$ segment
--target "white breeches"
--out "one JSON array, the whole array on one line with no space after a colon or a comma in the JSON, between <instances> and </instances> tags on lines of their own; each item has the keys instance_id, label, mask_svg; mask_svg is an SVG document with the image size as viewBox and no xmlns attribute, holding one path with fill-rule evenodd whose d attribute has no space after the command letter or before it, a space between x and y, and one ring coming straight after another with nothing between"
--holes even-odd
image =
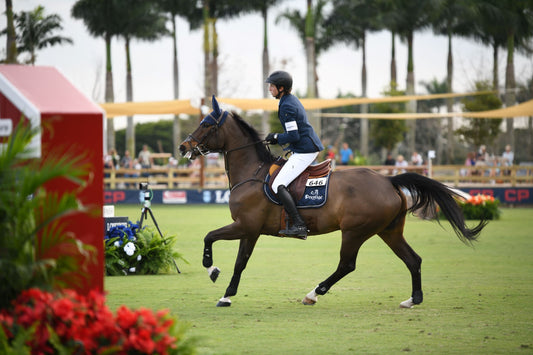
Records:
<instances>
[{"instance_id":1,"label":"white breeches","mask_svg":"<svg viewBox=\"0 0 533 355\"><path fill-rule=\"evenodd\" d=\"M277 194L279 186L283 185L286 187L295 179L310 165L311 165L316 158L320 152L314 152L312 153L294 153L290 156L285 164L281 169L279 173L273 182L272 187L273 191Z\"/></svg>"}]
</instances>

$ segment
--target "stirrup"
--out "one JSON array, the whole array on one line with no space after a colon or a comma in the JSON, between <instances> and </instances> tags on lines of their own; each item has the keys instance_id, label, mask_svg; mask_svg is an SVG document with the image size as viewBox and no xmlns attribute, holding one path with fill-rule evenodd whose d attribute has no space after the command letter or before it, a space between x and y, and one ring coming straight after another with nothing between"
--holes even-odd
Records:
<instances>
[{"instance_id":1,"label":"stirrup","mask_svg":"<svg viewBox=\"0 0 533 355\"><path fill-rule=\"evenodd\" d=\"M305 240L307 239L307 228L305 225L297 226L294 225L290 227L279 231L278 234L285 237L290 237Z\"/></svg>"}]
</instances>

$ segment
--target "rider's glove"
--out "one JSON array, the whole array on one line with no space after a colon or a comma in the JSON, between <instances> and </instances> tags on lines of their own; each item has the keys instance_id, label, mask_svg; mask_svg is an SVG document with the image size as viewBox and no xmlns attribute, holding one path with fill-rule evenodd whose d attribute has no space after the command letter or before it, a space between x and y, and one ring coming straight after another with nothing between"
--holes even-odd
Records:
<instances>
[{"instance_id":1,"label":"rider's glove","mask_svg":"<svg viewBox=\"0 0 533 355\"><path fill-rule=\"evenodd\" d=\"M277 136L278 138L278 134L276 133L270 133L266 136L265 141L269 144L276 144L278 143Z\"/></svg>"}]
</instances>

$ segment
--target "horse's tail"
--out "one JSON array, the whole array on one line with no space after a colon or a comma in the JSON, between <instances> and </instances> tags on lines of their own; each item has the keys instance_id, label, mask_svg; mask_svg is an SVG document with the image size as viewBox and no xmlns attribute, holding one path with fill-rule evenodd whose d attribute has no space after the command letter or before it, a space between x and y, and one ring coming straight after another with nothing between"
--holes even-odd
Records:
<instances>
[{"instance_id":1,"label":"horse's tail","mask_svg":"<svg viewBox=\"0 0 533 355\"><path fill-rule=\"evenodd\" d=\"M411 212L421 208L423 213L435 208L435 202L439 207L444 215L453 227L454 231L461 240L467 244L477 239L478 235L488 222L483 219L475 228L468 228L465 223L465 219L461 209L457 203L456 198L461 197L456 193L445 185L437 181L415 173L406 173L389 177L392 184L397 188L404 187L409 191L412 197L413 205L407 210Z\"/></svg>"}]
</instances>

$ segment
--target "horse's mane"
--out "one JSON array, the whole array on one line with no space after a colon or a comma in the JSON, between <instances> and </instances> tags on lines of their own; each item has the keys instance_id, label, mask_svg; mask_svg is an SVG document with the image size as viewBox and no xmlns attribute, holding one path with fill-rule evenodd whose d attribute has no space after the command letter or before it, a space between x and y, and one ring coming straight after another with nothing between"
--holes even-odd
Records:
<instances>
[{"instance_id":1,"label":"horse's mane","mask_svg":"<svg viewBox=\"0 0 533 355\"><path fill-rule=\"evenodd\" d=\"M258 132L248 123L236 113L232 111L232 114L239 127L255 142L260 142L263 140L259 136ZM275 161L276 157L271 153L269 149L267 149L263 143L256 143L255 146L258 156L260 160L266 163L271 163Z\"/></svg>"}]
</instances>

